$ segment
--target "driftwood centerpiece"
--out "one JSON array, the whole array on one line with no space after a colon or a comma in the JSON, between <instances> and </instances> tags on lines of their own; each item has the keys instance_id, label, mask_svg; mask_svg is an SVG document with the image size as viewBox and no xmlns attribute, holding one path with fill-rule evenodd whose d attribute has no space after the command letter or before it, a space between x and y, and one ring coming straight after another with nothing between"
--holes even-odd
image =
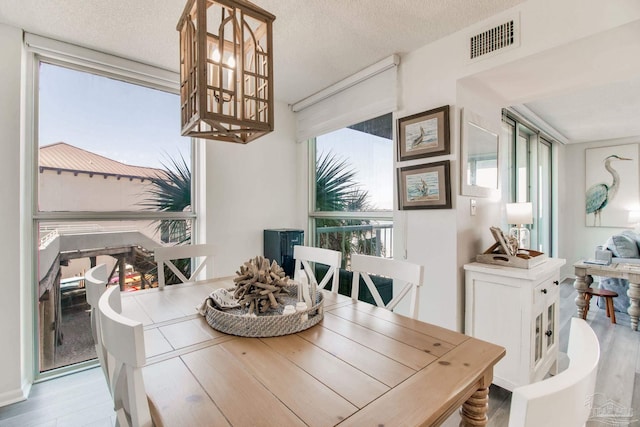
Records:
<instances>
[{"instance_id":1,"label":"driftwood centerpiece","mask_svg":"<svg viewBox=\"0 0 640 427\"><path fill-rule=\"evenodd\" d=\"M226 290L218 290L213 292L226 291L221 296L222 302L215 303L215 298L210 296L205 300L203 310L207 323L213 328L224 333L246 337L272 337L296 333L314 326L322 320L324 315L323 307L324 295L318 291L310 306L303 302L306 309L299 307L292 313L285 313L284 307L290 306L295 307L299 301L301 284L291 281L277 262L258 256L247 261L240 268L234 281L237 287ZM228 298L232 304L225 303Z\"/></svg>"},{"instance_id":2,"label":"driftwood centerpiece","mask_svg":"<svg viewBox=\"0 0 640 427\"><path fill-rule=\"evenodd\" d=\"M283 294L288 294L287 286L289 278L281 267L275 260L270 263L268 259L261 256L257 256L244 263L236 273L237 277L234 280L236 287L234 294L234 298L238 300L240 305L248 308L250 314L264 313L271 308L276 308L282 303L278 298Z\"/></svg>"}]
</instances>

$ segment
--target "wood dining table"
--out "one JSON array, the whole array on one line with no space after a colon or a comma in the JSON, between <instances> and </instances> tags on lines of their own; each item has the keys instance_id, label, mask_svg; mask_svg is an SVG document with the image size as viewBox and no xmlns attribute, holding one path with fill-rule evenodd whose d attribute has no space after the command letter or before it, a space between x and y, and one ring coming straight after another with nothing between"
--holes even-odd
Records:
<instances>
[{"instance_id":1,"label":"wood dining table","mask_svg":"<svg viewBox=\"0 0 640 427\"><path fill-rule=\"evenodd\" d=\"M485 426L488 401L488 388L492 381L493 367L505 354L504 348L437 326L391 312L346 296L324 292L324 318L319 324L298 333L271 338L249 338L230 335L214 330L196 310L214 288L233 286L232 280L228 278L207 282L169 286L162 291L154 289L123 294L123 314L144 323L147 363L143 370L144 381L152 413L157 423L166 426L426 426L439 425L460 408L461 425Z\"/></svg>"}]
</instances>

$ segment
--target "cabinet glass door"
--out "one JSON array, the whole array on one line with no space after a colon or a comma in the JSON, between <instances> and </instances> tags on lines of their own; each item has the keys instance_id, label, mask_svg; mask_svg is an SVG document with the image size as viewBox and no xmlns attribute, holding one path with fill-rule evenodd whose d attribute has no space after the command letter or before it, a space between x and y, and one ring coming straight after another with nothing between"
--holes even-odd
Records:
<instances>
[{"instance_id":1,"label":"cabinet glass door","mask_svg":"<svg viewBox=\"0 0 640 427\"><path fill-rule=\"evenodd\" d=\"M546 333L545 331L546 337L546 345L547 349L553 346L555 342L555 313L556 303L552 303L554 304L549 305L547 309L547 318Z\"/></svg>"},{"instance_id":2,"label":"cabinet glass door","mask_svg":"<svg viewBox=\"0 0 640 427\"><path fill-rule=\"evenodd\" d=\"M542 317L543 319L543 313L541 313L536 317L535 324L535 335L534 339L535 343L534 354L534 367L539 362L542 356L542 345L543 341L542 338L543 322Z\"/></svg>"}]
</instances>

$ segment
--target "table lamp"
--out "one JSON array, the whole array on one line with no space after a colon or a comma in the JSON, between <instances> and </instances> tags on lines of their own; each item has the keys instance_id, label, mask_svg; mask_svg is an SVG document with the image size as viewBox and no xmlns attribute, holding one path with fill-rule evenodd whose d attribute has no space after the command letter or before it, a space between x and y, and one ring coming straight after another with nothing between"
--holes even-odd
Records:
<instances>
[{"instance_id":1,"label":"table lamp","mask_svg":"<svg viewBox=\"0 0 640 427\"><path fill-rule=\"evenodd\" d=\"M532 203L528 202L524 202L522 203L507 203L506 206L507 222L515 226L510 229L509 234L518 239L518 245L520 249L529 249L530 243L530 231L525 226L525 224L533 224L532 211Z\"/></svg>"}]
</instances>

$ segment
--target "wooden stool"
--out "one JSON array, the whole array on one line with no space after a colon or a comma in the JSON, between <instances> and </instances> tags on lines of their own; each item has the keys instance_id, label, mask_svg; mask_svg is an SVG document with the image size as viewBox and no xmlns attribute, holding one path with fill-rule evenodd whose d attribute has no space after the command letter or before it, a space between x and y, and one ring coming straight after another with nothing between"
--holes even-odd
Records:
<instances>
[{"instance_id":1,"label":"wooden stool","mask_svg":"<svg viewBox=\"0 0 640 427\"><path fill-rule=\"evenodd\" d=\"M584 297L587 304L583 312L583 319L587 320L586 319L590 304L591 296L599 296L604 298L606 303L606 316L611 318L611 323L615 324L616 322L615 313L613 303L613 298L619 295L615 292L603 289L587 288L584 293Z\"/></svg>"}]
</instances>

